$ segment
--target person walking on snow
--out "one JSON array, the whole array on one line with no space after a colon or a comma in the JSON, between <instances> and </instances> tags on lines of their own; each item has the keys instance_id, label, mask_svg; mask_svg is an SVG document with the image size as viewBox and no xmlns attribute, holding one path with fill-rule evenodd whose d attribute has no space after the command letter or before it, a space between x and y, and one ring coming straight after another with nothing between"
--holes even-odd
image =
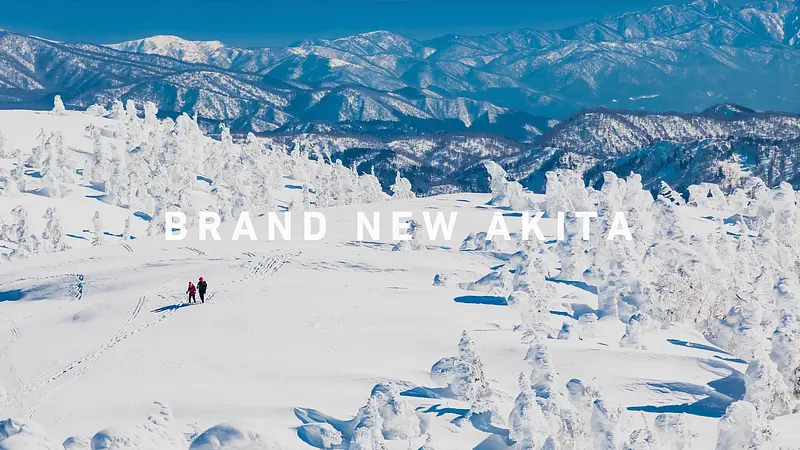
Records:
<instances>
[{"instance_id":1,"label":"person walking on snow","mask_svg":"<svg viewBox=\"0 0 800 450\"><path fill-rule=\"evenodd\" d=\"M203 277L200 277L197 285L197 289L198 289L201 302L202 303L204 303L205 294L207 289L207 284Z\"/></svg>"},{"instance_id":2,"label":"person walking on snow","mask_svg":"<svg viewBox=\"0 0 800 450\"><path fill-rule=\"evenodd\" d=\"M189 303L195 303L196 301L196 288L194 284L190 281L188 285L187 293L189 294Z\"/></svg>"}]
</instances>

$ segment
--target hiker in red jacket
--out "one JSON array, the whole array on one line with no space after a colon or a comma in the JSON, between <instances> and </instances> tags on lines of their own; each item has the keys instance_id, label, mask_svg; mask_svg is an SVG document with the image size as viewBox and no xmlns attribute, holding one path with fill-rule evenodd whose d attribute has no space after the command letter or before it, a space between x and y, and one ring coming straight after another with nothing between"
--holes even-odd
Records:
<instances>
[{"instance_id":1,"label":"hiker in red jacket","mask_svg":"<svg viewBox=\"0 0 800 450\"><path fill-rule=\"evenodd\" d=\"M196 288L194 284L190 281L188 285L187 293L189 294L189 303L195 303L196 301Z\"/></svg>"}]
</instances>

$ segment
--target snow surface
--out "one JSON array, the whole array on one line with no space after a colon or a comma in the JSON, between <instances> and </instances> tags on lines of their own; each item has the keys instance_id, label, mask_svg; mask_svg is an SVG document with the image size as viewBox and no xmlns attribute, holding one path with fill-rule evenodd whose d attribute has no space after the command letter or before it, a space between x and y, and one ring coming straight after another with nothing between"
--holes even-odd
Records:
<instances>
[{"instance_id":1,"label":"snow surface","mask_svg":"<svg viewBox=\"0 0 800 450\"><path fill-rule=\"evenodd\" d=\"M42 228L45 208L56 204L72 250L0 264L0 385L8 394L0 397L0 417L41 424L0 442L0 448L56 448L69 437L68 448L121 448L169 449L190 448L243 448L308 449L345 429L378 383L395 383L423 420L436 449L506 449L506 429L477 420L459 421L470 408L470 403L452 398L431 380L430 369L439 359L455 355L462 330L468 331L483 362L486 377L501 398L502 413L507 417L519 392L518 374L526 369L527 346L520 343L519 314L492 296L459 288L510 262L503 252L458 250L461 241L471 232L485 231L495 211L488 194L458 194L324 209L329 229L324 241L266 241L266 218L253 220L262 240L229 241L233 223L220 227L224 242L200 241L191 229L186 241L166 241L163 236L145 237L146 221L135 218L131 239L123 245L118 236L130 211L100 202L90 187L76 187L67 197L54 199L31 194L0 198L0 216L7 220L12 207L25 204L35 230ZM548 339L558 386L576 377L601 388L606 401L626 408L625 417L639 428L652 425L657 412L681 412L698 435L691 448L715 448L718 421L729 404L743 396L746 364L710 344L699 332L683 326L656 330L643 336L646 351L619 347L626 324L600 320L583 339ZM388 221L383 221L380 241L357 241L355 219L358 210L383 212L385 217L398 210L413 211L418 221L421 211L458 211L453 241L423 239L424 249L392 252ZM62 131L75 159L92 148L83 131L88 122L107 125L109 120L76 112L63 116L23 111L0 111L0 128L7 136L9 148L29 152L41 128ZM552 282L556 294L549 298L549 325L555 330L598 307L592 288L569 282ZM778 443L797 447L798 414L773 420ZM681 207L683 225L700 233L714 228L707 209ZM184 287L201 275L209 281L208 303L187 306ZM94 248L89 241L93 214L101 210L108 243ZM426 435L417 438L386 441L389 449L422 448ZM301 197L289 178L276 196L283 205ZM555 237L554 219L541 220L548 240ZM519 229L518 217L505 217L512 231ZM436 274L446 275L446 286L433 286ZM11 160L0 160L1 169L11 169ZM295 232L299 232L300 214L294 213ZM546 261L555 274L558 260Z\"/></svg>"}]
</instances>

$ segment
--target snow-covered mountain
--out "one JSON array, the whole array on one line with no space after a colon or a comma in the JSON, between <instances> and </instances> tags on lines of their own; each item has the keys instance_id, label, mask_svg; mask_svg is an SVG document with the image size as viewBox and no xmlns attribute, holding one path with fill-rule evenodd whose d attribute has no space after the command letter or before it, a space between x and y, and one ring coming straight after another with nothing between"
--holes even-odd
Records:
<instances>
[{"instance_id":1,"label":"snow-covered mountain","mask_svg":"<svg viewBox=\"0 0 800 450\"><path fill-rule=\"evenodd\" d=\"M401 124L409 118L437 121L459 120L466 126L484 120L495 124L492 131L507 136L519 134L519 128L508 129L498 117L511 113L562 118L585 108L606 107L663 111L697 112L717 103L738 103L757 110L800 111L800 11L795 1L779 0L747 5L707 0L700 0L684 5L670 5L596 20L559 30L541 31L526 29L476 36L449 35L422 42L382 30L336 39L315 39L280 48L235 48L216 41L194 42L171 36L158 36L104 46L78 43L60 43L5 31L0 38L0 100L4 106L48 106L53 93L61 93L68 106L83 107L117 97L156 101L162 113L195 113L212 124L220 120L242 130L267 131L312 121L391 121Z\"/></svg>"},{"instance_id":2,"label":"snow-covered mountain","mask_svg":"<svg viewBox=\"0 0 800 450\"><path fill-rule=\"evenodd\" d=\"M492 159L508 170L509 174L536 192L544 192L545 172L556 168L576 170L585 175L588 183L599 182L604 171L612 171L623 177L633 172L642 174L644 185L656 193L662 180L684 193L688 185L706 182L723 183L723 173L730 177L729 169L740 175L749 174L760 177L771 187L786 181L800 188L800 116L782 113L759 113L734 104L719 104L697 114L653 113L619 110L592 110L577 114L545 131L542 135L524 143L490 134L459 131L435 134L419 126L410 125L398 133L394 126L384 127L385 123L343 123L335 125L313 124L264 137L269 141L286 147L323 148L332 160L340 159L348 167L355 164L360 172L374 172L386 187L392 184L397 170L409 178L417 191L426 194L457 191L480 192L488 189L482 160Z\"/></svg>"},{"instance_id":3,"label":"snow-covered mountain","mask_svg":"<svg viewBox=\"0 0 800 450\"><path fill-rule=\"evenodd\" d=\"M633 172L643 175L644 184L656 192L661 181L665 181L680 190L701 182L723 183L727 173L723 168L735 169L740 176L746 173L761 177L769 186L776 186L783 180L800 187L800 116L791 114L757 113L735 105L717 105L700 114L667 114L601 110L583 112L563 122L539 140L530 153L517 155L503 162L517 178L525 180L525 184L535 190L544 189L544 171L559 168L573 169L584 173L589 183L597 182L604 171L611 170L623 177Z\"/></svg>"},{"instance_id":4,"label":"snow-covered mountain","mask_svg":"<svg viewBox=\"0 0 800 450\"><path fill-rule=\"evenodd\" d=\"M188 62L218 66L225 68L230 67L232 60L241 53L238 49L231 48L218 41L190 41L174 36L154 36L145 38L107 46L121 51L161 55Z\"/></svg>"}]
</instances>

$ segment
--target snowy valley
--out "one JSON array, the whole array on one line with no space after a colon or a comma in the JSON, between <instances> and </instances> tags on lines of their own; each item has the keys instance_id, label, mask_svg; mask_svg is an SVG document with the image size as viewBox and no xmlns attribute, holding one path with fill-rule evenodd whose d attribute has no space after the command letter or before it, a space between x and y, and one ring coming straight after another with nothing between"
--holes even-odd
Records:
<instances>
[{"instance_id":1,"label":"snowy valley","mask_svg":"<svg viewBox=\"0 0 800 450\"><path fill-rule=\"evenodd\" d=\"M471 163L485 193L455 193L416 197L413 183L398 173L388 184L370 170L356 170L319 140L230 135L225 127L217 140L207 137L193 118L159 119L157 105L115 102L110 111L66 111L58 100L53 111L0 110L0 449L293 449L334 448L354 450L643 449L800 449L800 347L800 198L789 183L762 179L740 170L720 183L687 184L685 197L663 182L653 197L643 176L600 172L588 188L576 167L541 167L543 194L530 193L497 163L505 156L482 145ZM291 215L293 227L302 227L302 212L323 212L329 225L325 240L199 240L195 232L180 241L165 240L167 211L182 211L191 219L204 209L222 217L221 236L230 236L243 212L250 212L255 228L264 231L270 213ZM381 221L381 240L357 238L357 212L411 212L410 240L392 241L389 221ZM423 232L424 211L459 214L450 240ZM541 210L544 240L522 237L524 212ZM567 213L561 240L558 212L599 211L586 241L578 219ZM187 283L203 276L210 285L205 304L187 303ZM623 212L633 239L606 240L616 212ZM491 236L491 222L499 215L509 227ZM779 127L793 140L793 125ZM718 137L731 137L713 121Z\"/></svg>"}]
</instances>

